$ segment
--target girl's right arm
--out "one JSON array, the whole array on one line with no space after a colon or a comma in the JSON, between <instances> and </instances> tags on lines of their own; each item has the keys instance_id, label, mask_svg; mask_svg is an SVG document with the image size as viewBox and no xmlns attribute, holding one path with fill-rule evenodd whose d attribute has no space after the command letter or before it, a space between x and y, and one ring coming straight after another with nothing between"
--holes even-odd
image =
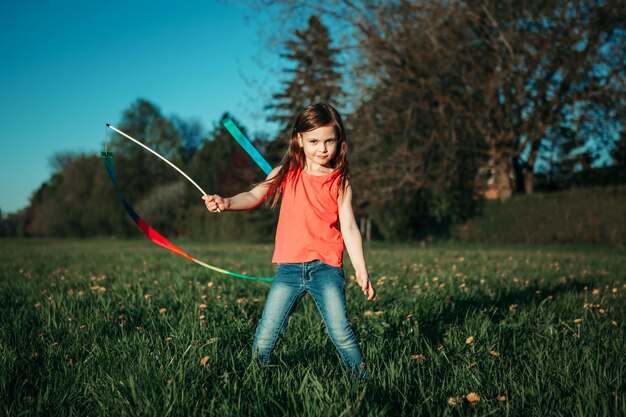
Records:
<instances>
[{"instance_id":1,"label":"girl's right arm","mask_svg":"<svg viewBox=\"0 0 626 417\"><path fill-rule=\"evenodd\" d=\"M269 173L265 181L257 185L249 191L241 193L229 198L224 198L218 195L207 195L202 197L208 210L211 212L215 212L231 210L249 210L258 206L265 198L271 181L281 168L279 165Z\"/></svg>"}]
</instances>

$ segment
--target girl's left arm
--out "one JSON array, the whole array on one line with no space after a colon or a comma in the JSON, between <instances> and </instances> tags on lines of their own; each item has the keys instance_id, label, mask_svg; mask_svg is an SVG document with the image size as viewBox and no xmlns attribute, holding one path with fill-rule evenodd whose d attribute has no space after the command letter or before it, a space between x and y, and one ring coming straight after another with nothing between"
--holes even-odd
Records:
<instances>
[{"instance_id":1,"label":"girl's left arm","mask_svg":"<svg viewBox=\"0 0 626 417\"><path fill-rule=\"evenodd\" d=\"M363 250L362 240L361 235L356 223L352 206L352 190L350 185L348 184L344 192L340 192L339 205L339 218L342 236L349 256L355 271L357 281L363 292L367 296L368 300L376 300L377 296L369 278Z\"/></svg>"}]
</instances>

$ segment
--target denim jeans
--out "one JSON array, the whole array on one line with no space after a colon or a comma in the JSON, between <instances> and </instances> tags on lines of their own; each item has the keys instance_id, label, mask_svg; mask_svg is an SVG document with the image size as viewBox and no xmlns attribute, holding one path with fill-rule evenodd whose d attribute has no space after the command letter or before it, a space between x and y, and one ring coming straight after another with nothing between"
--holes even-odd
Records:
<instances>
[{"instance_id":1,"label":"denim jeans","mask_svg":"<svg viewBox=\"0 0 626 417\"><path fill-rule=\"evenodd\" d=\"M263 314L256 330L253 346L253 359L257 359L260 365L264 367L270 364L272 351L287 326L288 320L305 293L310 293L320 313L326 327L327 332L338 351L343 362L347 369L354 375L361 378L367 378L361 349L350 327L347 316L345 296L345 280L342 268L330 266L318 260L309 262L293 264L279 264L274 281L269 292L264 308Z\"/></svg>"}]
</instances>

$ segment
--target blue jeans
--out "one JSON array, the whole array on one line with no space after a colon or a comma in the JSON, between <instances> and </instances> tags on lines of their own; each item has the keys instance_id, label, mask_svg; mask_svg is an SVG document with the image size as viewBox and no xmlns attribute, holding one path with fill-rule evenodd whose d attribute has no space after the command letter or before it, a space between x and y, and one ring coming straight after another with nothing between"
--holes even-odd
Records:
<instances>
[{"instance_id":1,"label":"blue jeans","mask_svg":"<svg viewBox=\"0 0 626 417\"><path fill-rule=\"evenodd\" d=\"M362 351L350 327L347 316L345 296L345 280L342 268L330 266L318 260L309 262L293 264L279 264L277 271L265 304L263 314L256 330L253 346L253 359L257 359L260 365L264 367L270 364L272 351L287 326L288 320L305 293L310 293L320 313L326 327L327 332L338 351L345 366L354 375L361 378L366 378L366 374Z\"/></svg>"}]
</instances>

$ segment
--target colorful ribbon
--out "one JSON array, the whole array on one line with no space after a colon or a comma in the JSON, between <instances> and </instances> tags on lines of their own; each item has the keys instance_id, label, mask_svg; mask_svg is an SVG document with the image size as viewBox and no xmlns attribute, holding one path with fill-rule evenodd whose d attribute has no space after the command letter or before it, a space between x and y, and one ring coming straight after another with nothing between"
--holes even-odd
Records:
<instances>
[{"instance_id":1,"label":"colorful ribbon","mask_svg":"<svg viewBox=\"0 0 626 417\"><path fill-rule=\"evenodd\" d=\"M106 169L120 201L137 226L143 233L147 237L154 243L179 255L204 267L223 274L243 279L265 281L273 281L274 277L263 278L241 274L225 270L211 265L201 261L189 255L175 245L144 221L134 210L128 203L119 188L116 180L113 162L113 156L111 152L100 152Z\"/></svg>"},{"instance_id":2,"label":"colorful ribbon","mask_svg":"<svg viewBox=\"0 0 626 417\"><path fill-rule=\"evenodd\" d=\"M272 169L269 164L252 144L230 118L226 117L223 121L222 124L235 139L239 144L249 155L257 164L264 172L268 176Z\"/></svg>"}]
</instances>

